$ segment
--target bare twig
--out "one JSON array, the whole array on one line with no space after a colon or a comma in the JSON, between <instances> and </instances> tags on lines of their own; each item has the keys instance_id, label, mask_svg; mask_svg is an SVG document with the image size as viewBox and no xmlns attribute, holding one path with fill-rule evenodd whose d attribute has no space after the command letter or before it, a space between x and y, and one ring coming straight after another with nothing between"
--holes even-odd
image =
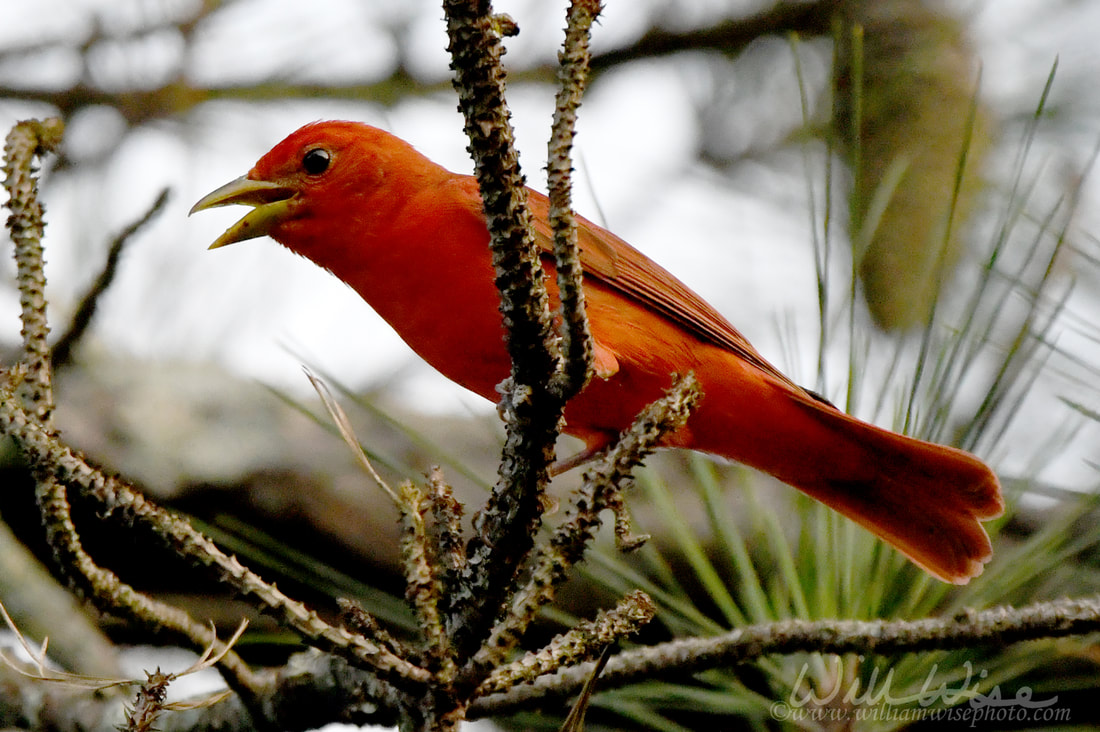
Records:
<instances>
[{"instance_id":1,"label":"bare twig","mask_svg":"<svg viewBox=\"0 0 1100 732\"><path fill-rule=\"evenodd\" d=\"M65 584L56 581L49 571L4 523L0 521L0 595L14 619L29 636L37 639L50 638L50 657L60 666L69 670L101 677L120 676L118 650ZM25 486L30 481L11 481Z\"/></svg>"},{"instance_id":2,"label":"bare twig","mask_svg":"<svg viewBox=\"0 0 1100 732\"><path fill-rule=\"evenodd\" d=\"M608 644L604 649L597 661L593 670L574 703L561 728L561 732L582 732L588 708L595 691L596 684L611 654L613 646Z\"/></svg>"},{"instance_id":3,"label":"bare twig","mask_svg":"<svg viewBox=\"0 0 1100 732\"><path fill-rule=\"evenodd\" d=\"M23 366L17 390L22 402L40 423L50 428L53 408L49 358L48 333L42 248L43 222L43 208L38 197L34 160L60 148L64 127L62 121L55 118L43 121L33 120L21 122L14 126L7 137L4 150L4 186L9 195L8 208L12 211L6 223L14 246L23 328Z\"/></svg>"},{"instance_id":4,"label":"bare twig","mask_svg":"<svg viewBox=\"0 0 1100 732\"><path fill-rule=\"evenodd\" d=\"M1005 644L1024 640L1085 634L1100 631L1100 595L1088 598L1049 601L1018 608L1005 606L981 611L968 611L949 618L928 618L916 620L851 621L847 620L811 621L794 620L751 626L716 637L684 639L628 651L611 658L599 681L604 688L613 688L644 680L729 666L754 660L766 655L801 652L887 654ZM572 695L579 690L592 670L591 661L495 696L484 698L471 706L470 717L499 714Z\"/></svg>"},{"instance_id":5,"label":"bare twig","mask_svg":"<svg viewBox=\"0 0 1100 732\"><path fill-rule=\"evenodd\" d=\"M86 332L94 316L100 298L114 281L123 250L131 239L136 234L159 214L169 199L170 189L164 188L147 212L120 232L111 242L103 267L96 279L82 298L66 330L53 346L50 354L53 370L59 370L70 363L73 349Z\"/></svg>"},{"instance_id":6,"label":"bare twig","mask_svg":"<svg viewBox=\"0 0 1100 732\"><path fill-rule=\"evenodd\" d=\"M436 684L448 687L455 674L454 653L440 613L444 594L443 578L446 568L439 555L439 548L429 527L428 515L432 510L433 501L428 489L407 480L401 487L402 521L405 527L403 545L407 586L406 598L416 610L421 631L425 638L427 654L434 667Z\"/></svg>"},{"instance_id":7,"label":"bare twig","mask_svg":"<svg viewBox=\"0 0 1100 732\"><path fill-rule=\"evenodd\" d=\"M0 653L0 662L20 675L36 680L61 684L68 687L102 692L113 687L140 685L139 698L153 679L153 673L144 681L121 678L111 678L52 670L49 665L46 654L47 644L45 640L39 649L34 649L9 615L4 605L0 602L0 616L18 641L34 667L35 671L25 671L21 664ZM156 672L156 686L165 689L169 683L181 677L207 669L220 662L240 638L249 623L243 619L235 633L222 645L214 634L215 642L207 646L199 658L189 667L180 672L166 673ZM197 701L165 704L163 694L151 689L152 696L159 696L156 709L146 708L154 712L166 709L192 709L217 704L229 695L228 691L220 692Z\"/></svg>"},{"instance_id":8,"label":"bare twig","mask_svg":"<svg viewBox=\"0 0 1100 732\"><path fill-rule=\"evenodd\" d=\"M52 431L53 401L49 353L42 238L44 229L43 210L38 194L35 159L60 149L64 127L59 119L43 121L31 120L18 123L7 136L4 151L4 186L9 196L8 207L11 212L6 224L13 242L17 271L17 282L20 294L23 347L20 363L5 375L13 398L47 431ZM71 583L85 567L94 565L80 547L79 540L67 533L71 521L64 487L50 480L36 484L36 496L47 526L47 538ZM79 560L71 567L61 557L71 557Z\"/></svg>"},{"instance_id":9,"label":"bare twig","mask_svg":"<svg viewBox=\"0 0 1100 732\"><path fill-rule=\"evenodd\" d=\"M515 686L555 672L559 669L573 666L591 657L607 646L633 634L652 619L656 612L656 607L648 596L640 591L636 591L623 598L613 610L600 612L595 620L582 623L567 632L556 637L540 651L529 653L515 662L496 669L477 690L479 696L505 690Z\"/></svg>"},{"instance_id":10,"label":"bare twig","mask_svg":"<svg viewBox=\"0 0 1100 732\"><path fill-rule=\"evenodd\" d=\"M897 621L790 621L750 626L715 637L683 639L613 654L599 680L600 688L611 689L650 679L683 678L686 674L752 662L769 655L801 652L889 654L990 645L999 648L1011 642L1088 634L1100 631L1100 596L1052 601L1017 608L1002 607L962 613L952 617ZM284 715L299 715L306 707L347 708L362 703L362 685L370 682L370 677L335 656L312 653L300 655L274 679L262 687L263 700ZM595 662L584 662L506 691L474 699L467 712L470 719L534 710L543 705L560 710L560 700L578 693L592 673ZM393 718L375 711L374 716L361 718L363 723L393 724Z\"/></svg>"},{"instance_id":11,"label":"bare twig","mask_svg":"<svg viewBox=\"0 0 1100 732\"><path fill-rule=\"evenodd\" d=\"M591 374L593 353L585 306L583 287L583 272L579 257L576 226L571 207L572 171L571 155L577 112L587 80L590 57L588 43L591 26L600 11L600 0L573 0L568 11L566 33L563 49L559 54L559 83L548 153L549 222L552 229L557 281L562 316L560 331L563 370L556 374L551 386L563 400L567 400L583 389Z\"/></svg>"},{"instance_id":12,"label":"bare twig","mask_svg":"<svg viewBox=\"0 0 1100 732\"><path fill-rule=\"evenodd\" d=\"M340 609L340 618L342 625L357 634L362 635L381 645L395 655L405 658L411 658L415 655L415 651L400 640L391 635L379 622L375 616L366 611L358 601L348 598L336 598L337 605Z\"/></svg>"},{"instance_id":13,"label":"bare twig","mask_svg":"<svg viewBox=\"0 0 1100 732\"><path fill-rule=\"evenodd\" d=\"M359 464L381 490L386 493L396 506L401 506L401 500L397 494L379 474L369 460L356 436L346 413L333 396L324 381L312 373L311 369L305 368L305 373L311 384L320 397L323 404L333 420L341 437L355 456Z\"/></svg>"},{"instance_id":14,"label":"bare twig","mask_svg":"<svg viewBox=\"0 0 1100 732\"><path fill-rule=\"evenodd\" d=\"M460 571L465 565L465 555L462 549L462 533L461 520L463 513L463 506L455 497L451 486L444 480L442 472L439 467L433 466L428 475L429 482L433 496L432 506L433 518L431 529L435 536L434 540L439 549L439 558L449 572Z\"/></svg>"},{"instance_id":15,"label":"bare twig","mask_svg":"<svg viewBox=\"0 0 1100 732\"><path fill-rule=\"evenodd\" d=\"M74 587L105 611L135 620L154 632L172 631L185 640L200 646L217 645L219 641L211 629L197 622L181 609L146 596L120 580L114 573L98 566L85 550L73 523L63 483L38 456L30 455L38 487L37 491L49 542L54 551L57 562ZM220 654L221 667L229 685L247 698L255 683L251 670L234 652ZM0 431L16 438L26 451L26 430L14 429L8 416L21 417L20 411L10 409L10 403L0 403ZM5 395L0 394L0 402L5 402Z\"/></svg>"}]
</instances>

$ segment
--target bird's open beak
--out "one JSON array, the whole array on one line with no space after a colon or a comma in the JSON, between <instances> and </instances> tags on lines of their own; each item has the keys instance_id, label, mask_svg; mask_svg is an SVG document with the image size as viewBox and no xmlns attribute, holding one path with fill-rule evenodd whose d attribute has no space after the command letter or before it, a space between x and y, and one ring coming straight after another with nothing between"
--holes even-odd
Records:
<instances>
[{"instance_id":1,"label":"bird's open beak","mask_svg":"<svg viewBox=\"0 0 1100 732\"><path fill-rule=\"evenodd\" d=\"M200 199L190 210L189 215L202 210L228 205L241 204L255 208L227 230L210 245L209 250L268 234L274 225L285 219L290 211L291 201L295 193L293 189L274 183L241 177L221 187Z\"/></svg>"}]
</instances>

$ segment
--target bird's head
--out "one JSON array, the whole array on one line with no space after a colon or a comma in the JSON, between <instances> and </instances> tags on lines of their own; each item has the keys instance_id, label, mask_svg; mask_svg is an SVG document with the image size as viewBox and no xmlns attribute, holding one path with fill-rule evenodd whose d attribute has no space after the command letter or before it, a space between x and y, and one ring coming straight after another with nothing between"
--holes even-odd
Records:
<instances>
[{"instance_id":1,"label":"bird's head","mask_svg":"<svg viewBox=\"0 0 1100 732\"><path fill-rule=\"evenodd\" d=\"M254 208L213 242L211 249L266 235L270 236L291 249L303 253L316 238L353 226L359 230L370 230L373 217L382 215L398 172L410 166L409 161L423 158L406 143L384 131L357 122L325 121L306 125L290 135L265 154L247 174L206 195L193 206L190 213L221 206L240 204Z\"/></svg>"}]
</instances>

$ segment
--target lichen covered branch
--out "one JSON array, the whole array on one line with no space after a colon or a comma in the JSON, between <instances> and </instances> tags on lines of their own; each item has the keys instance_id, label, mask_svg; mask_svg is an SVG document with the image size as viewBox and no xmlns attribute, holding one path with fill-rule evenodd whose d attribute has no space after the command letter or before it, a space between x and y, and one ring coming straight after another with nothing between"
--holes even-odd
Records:
<instances>
[{"instance_id":1,"label":"lichen covered branch","mask_svg":"<svg viewBox=\"0 0 1100 732\"><path fill-rule=\"evenodd\" d=\"M525 190L505 101L500 24L486 1L445 0L449 46L457 89L491 237L491 248L513 374L503 387L500 410L505 419L507 435L499 470L499 478L485 507L475 520L475 534L468 544L466 563L447 593L449 627L460 660L473 656L511 591L520 562L528 554L541 520L541 504L564 403L547 388L560 363L539 254L530 223ZM468 679L466 685L475 686L479 679Z\"/></svg>"},{"instance_id":2,"label":"lichen covered branch","mask_svg":"<svg viewBox=\"0 0 1100 732\"><path fill-rule=\"evenodd\" d=\"M591 337L586 316L583 286L583 272L579 257L576 226L571 206L572 176L572 151L577 112L587 82L590 61L589 40L591 27L601 9L599 0L573 0L568 11L565 39L559 57L558 79L560 86L556 98L547 162L550 225L552 230L557 282L562 316L560 330L562 361L562 371L557 374L552 385L562 399L568 399L580 391L590 378L593 356Z\"/></svg>"}]
</instances>

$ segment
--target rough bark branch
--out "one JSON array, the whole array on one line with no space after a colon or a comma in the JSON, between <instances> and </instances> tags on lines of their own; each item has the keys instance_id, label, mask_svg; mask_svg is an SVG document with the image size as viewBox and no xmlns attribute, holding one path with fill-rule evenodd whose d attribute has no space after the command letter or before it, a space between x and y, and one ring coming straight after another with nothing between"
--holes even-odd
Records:
<instances>
[{"instance_id":1,"label":"rough bark branch","mask_svg":"<svg viewBox=\"0 0 1100 732\"><path fill-rule=\"evenodd\" d=\"M684 674L745 663L769 655L801 652L875 654L881 655L993 645L999 647L1019 641L1093 633L1100 630L1100 595L1087 598L1046 601L1019 608L1005 606L979 611L967 611L953 617L904 620L853 621L847 620L810 621L794 620L750 626L711 638L688 638L623 652L610 658L600 678L600 689L615 688L649 679L676 678ZM479 700L471 706L470 717L505 714L545 703L552 705L580 690L595 664L589 661L540 678L529 685Z\"/></svg>"}]
</instances>

